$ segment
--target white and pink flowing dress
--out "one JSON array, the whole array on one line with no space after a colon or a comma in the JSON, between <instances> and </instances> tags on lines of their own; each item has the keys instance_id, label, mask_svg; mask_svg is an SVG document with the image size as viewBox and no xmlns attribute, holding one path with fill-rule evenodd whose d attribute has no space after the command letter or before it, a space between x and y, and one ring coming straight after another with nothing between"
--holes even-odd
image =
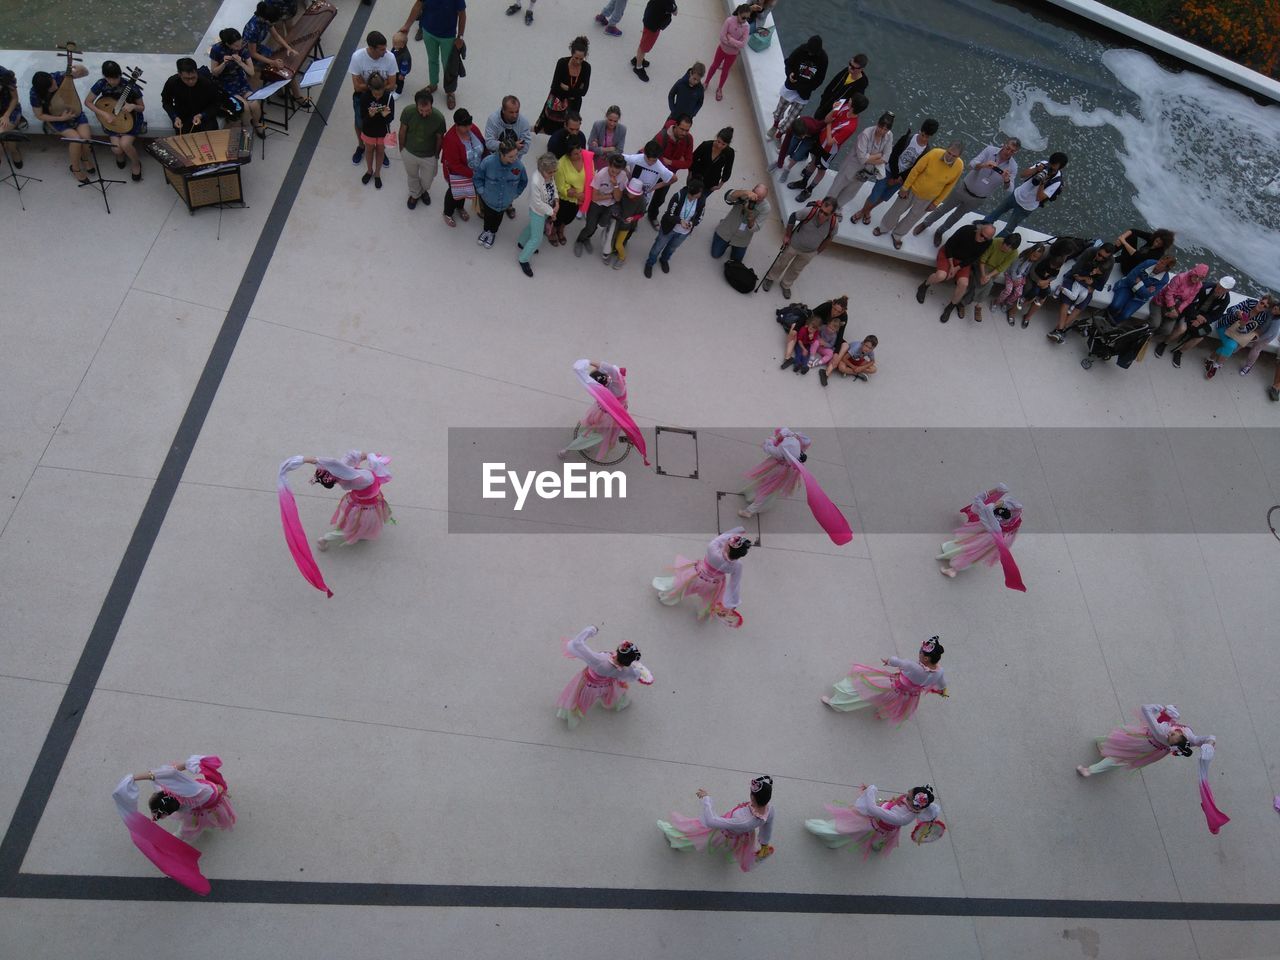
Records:
<instances>
[{"instance_id":1,"label":"white and pink flowing dress","mask_svg":"<svg viewBox=\"0 0 1280 960\"><path fill-rule=\"evenodd\" d=\"M583 450L596 446L596 459L605 459L621 437L622 431L616 420L598 403L593 402L587 413L579 420L577 434L567 446L566 450ZM596 368L608 377L607 389L616 397L623 408L627 408L627 393L625 373L621 368L607 363L599 363ZM590 376L592 363L587 359L580 359L574 363L574 371L582 382L589 387L597 382Z\"/></svg>"},{"instance_id":2,"label":"white and pink flowing dress","mask_svg":"<svg viewBox=\"0 0 1280 960\"><path fill-rule=\"evenodd\" d=\"M570 730L574 729L596 702L600 702L606 709L618 711L626 708L630 702L626 695L629 681L633 681L650 686L654 680L647 668L638 661L626 666L618 666L608 654L594 651L587 646L587 641L598 634L596 626L589 626L573 638L564 640L564 656L585 661L587 666L566 685L557 701L557 717L566 721Z\"/></svg>"},{"instance_id":3,"label":"white and pink flowing dress","mask_svg":"<svg viewBox=\"0 0 1280 960\"><path fill-rule=\"evenodd\" d=\"M371 454L366 457L362 451L349 451L342 459L316 458L316 465L330 473L345 492L331 519L336 529L325 538L341 539L348 545L363 540L376 540L387 523L394 523L390 507L379 488L392 478L387 469L388 459ZM360 467L361 462L367 462L368 467Z\"/></svg>"},{"instance_id":4,"label":"white and pink flowing dress","mask_svg":"<svg viewBox=\"0 0 1280 960\"><path fill-rule=\"evenodd\" d=\"M923 695L930 693L943 694L946 689L945 675L940 668L927 668L919 662L890 657L887 662L890 669L854 663L848 675L834 685L834 692L822 701L835 710L844 712L874 707L877 718L893 722L900 725L914 714Z\"/></svg>"},{"instance_id":5,"label":"white and pink flowing dress","mask_svg":"<svg viewBox=\"0 0 1280 960\"><path fill-rule=\"evenodd\" d=\"M757 863L756 857L762 845L770 843L775 810L770 803L760 815L749 801L738 804L723 817L714 815L711 797L703 797L700 818L690 818L674 812L670 821L658 820L657 824L674 850L716 851L737 862L744 873L750 871Z\"/></svg>"},{"instance_id":6,"label":"white and pink flowing dress","mask_svg":"<svg viewBox=\"0 0 1280 960\"><path fill-rule=\"evenodd\" d=\"M1191 729L1168 714L1169 709L1158 704L1147 704L1134 712L1137 723L1125 725L1114 729L1104 737L1097 738L1098 750L1102 756L1130 769L1138 769L1171 755L1170 735L1175 731L1180 731L1186 736L1188 744L1195 747L1216 742L1213 737L1196 736Z\"/></svg>"},{"instance_id":7,"label":"white and pink flowing dress","mask_svg":"<svg viewBox=\"0 0 1280 960\"><path fill-rule=\"evenodd\" d=\"M182 767L164 766L153 771L157 789L176 799L181 808L170 817L179 823L179 838L191 841L207 828L230 830L236 822L236 816L229 799L227 783L220 772L221 762L220 757L207 755L191 755ZM138 790L129 776L118 786L114 795L119 809L136 809Z\"/></svg>"},{"instance_id":8,"label":"white and pink flowing dress","mask_svg":"<svg viewBox=\"0 0 1280 960\"><path fill-rule=\"evenodd\" d=\"M802 483L802 475L788 457L787 453L798 460L799 456L809 448L811 441L807 436L793 432L789 428L781 427L761 445L768 458L746 474L749 482L742 494L751 500L744 512L754 515L769 509L777 497L790 497Z\"/></svg>"},{"instance_id":9,"label":"white and pink flowing dress","mask_svg":"<svg viewBox=\"0 0 1280 960\"><path fill-rule=\"evenodd\" d=\"M739 526L713 539L708 545L704 558L694 561L678 554L672 566L673 576L655 577L651 583L663 604L673 607L689 596L698 598L698 619L703 619L717 607L736 609L740 603L741 561L728 559L726 552L729 541L735 537L745 534L745 528Z\"/></svg>"},{"instance_id":10,"label":"white and pink flowing dress","mask_svg":"<svg viewBox=\"0 0 1280 960\"><path fill-rule=\"evenodd\" d=\"M853 845L863 850L863 860L872 855L886 855L898 845L901 829L919 820L926 822L936 820L942 813L936 801L918 813L909 803L905 794L877 803L877 788L871 784L849 805L826 805L826 809L833 816L831 820L807 819L804 827L832 849Z\"/></svg>"},{"instance_id":11,"label":"white and pink flowing dress","mask_svg":"<svg viewBox=\"0 0 1280 960\"><path fill-rule=\"evenodd\" d=\"M952 571L960 571L980 561L993 567L1002 561L993 533L981 522L983 513L990 524L994 518L999 525L1005 548L1011 547L1022 522L1022 504L1007 496L1008 488L1001 483L962 509L961 513L967 521L953 531L953 538L943 544L936 559L945 561ZM1012 517L1001 521L991 513L999 505L1009 509Z\"/></svg>"}]
</instances>

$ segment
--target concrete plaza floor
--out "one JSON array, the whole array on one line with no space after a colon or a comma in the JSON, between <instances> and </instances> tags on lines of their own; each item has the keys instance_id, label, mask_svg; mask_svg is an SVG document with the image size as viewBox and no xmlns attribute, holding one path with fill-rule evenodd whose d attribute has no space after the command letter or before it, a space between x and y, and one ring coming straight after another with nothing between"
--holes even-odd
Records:
<instances>
[{"instance_id":1,"label":"concrete plaza floor","mask_svg":"<svg viewBox=\"0 0 1280 960\"><path fill-rule=\"evenodd\" d=\"M189 216L150 161L143 184L112 187L112 213L69 180L61 144L30 145L25 213L2 192L7 294L0 333L0 716L2 720L0 957L107 956L158 945L174 956L295 957L736 957L917 954L955 958L1224 958L1276 956L1280 721L1269 505L1280 501L1280 440L1264 389L1272 368L1205 381L1195 360L1079 369L1079 343L1052 348L1040 329L956 320L944 327L912 297L921 269L837 248L808 267L794 293L809 304L849 292L855 332L880 335L880 371L868 385L780 373L779 293L738 296L706 252L720 199L664 275L639 270L652 231L643 224L621 272L544 244L531 281L514 264L526 201L489 251L477 246L478 218L451 231L440 221L440 180L431 207L408 211L398 162L380 192L359 184L344 77L326 88L330 125L271 140L244 173L249 210ZM554 445L586 406L569 366L580 355L626 364L637 421L699 431L698 482L624 465L636 497L695 519L641 533L577 533L562 516L517 525L489 514L492 533L456 533L475 489L449 489L450 428L535 428L544 470L555 468ZM647 87L628 70L643 6L635 0L615 41L591 24L592 7L543 1L530 28L492 3L469 9L470 58L459 101L481 120L514 90L533 119L555 60L578 32L592 36L588 123L617 102L636 150L665 117L664 90L695 59L709 61L723 8L689 1L653 52ZM759 454L743 440L782 424L809 430L901 427L912 455L865 457L846 438L813 449L813 469L855 522L856 540L837 550L790 503L763 520L764 546L747 557L740 632L656 604L648 582L679 552L695 557L717 526L715 490L732 490ZM278 462L293 453L336 455L355 445L392 456L394 525L380 541L321 555L331 601L302 582L282 545L273 486ZM109 798L119 776L195 752L221 754L240 820L234 831L198 841L215 892L203 903L163 880L131 846ZM1092 739L1150 701L1175 702L1198 732L1218 735L1214 790L1233 822L1212 837L1197 806L1194 764L1171 759L1141 773L1080 782L1073 767L1093 759ZM944 840L872 862L821 847L801 824L868 781L896 789L930 782L950 828ZM727 810L761 771L775 776L777 856L752 873L668 849L653 822L673 810L695 813L699 786ZM854 660L911 654L932 633L943 635L951 699L930 701L901 729L825 710L817 700ZM984 568L948 582L930 559L964 501L998 479L1023 497L1028 518L1015 550L1030 592L1016 595ZM574 671L558 642L594 622L604 645L634 639L658 681L621 714L594 713L573 733L554 717L554 697ZM720 104L708 99L694 137L737 126L735 185L767 177L739 65ZM348 54L364 25L391 33L405 12L382 1L372 9L345 2L330 34ZM1065 486L1067 434L1096 443L1098 480ZM337 497L294 478L304 524L320 533ZM1122 500L1148 508L1098 531L1068 519ZM763 272L781 239L776 221L755 241L747 261ZM280 234L258 285L252 256L263 229ZM876 518L906 500L918 523L888 530ZM268 216L288 177L302 177L295 202ZM1015 435L1030 443L1015 459L984 438ZM418 46L408 90L425 84L425 56ZM238 339L227 340L245 296L253 296ZM1134 453L1135 429L1160 457Z\"/></svg>"}]
</instances>

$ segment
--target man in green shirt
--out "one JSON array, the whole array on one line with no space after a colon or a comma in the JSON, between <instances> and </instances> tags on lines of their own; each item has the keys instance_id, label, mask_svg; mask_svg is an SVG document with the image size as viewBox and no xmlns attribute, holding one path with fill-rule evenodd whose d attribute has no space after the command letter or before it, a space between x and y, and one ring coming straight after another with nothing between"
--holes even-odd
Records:
<instances>
[{"instance_id":1,"label":"man in green shirt","mask_svg":"<svg viewBox=\"0 0 1280 960\"><path fill-rule=\"evenodd\" d=\"M994 282L1010 268L1017 257L1022 237L1017 232L999 238L989 246L977 263L977 275L964 301L974 303L974 320L980 323L983 319L983 309L982 304L988 297Z\"/></svg>"},{"instance_id":2,"label":"man in green shirt","mask_svg":"<svg viewBox=\"0 0 1280 960\"><path fill-rule=\"evenodd\" d=\"M398 137L401 159L407 174L409 195L407 205L411 211L421 199L426 206L432 203L428 191L436 175L441 141L446 129L446 122L442 113L433 108L433 96L426 88L415 93L414 103L405 107L401 113Z\"/></svg>"}]
</instances>

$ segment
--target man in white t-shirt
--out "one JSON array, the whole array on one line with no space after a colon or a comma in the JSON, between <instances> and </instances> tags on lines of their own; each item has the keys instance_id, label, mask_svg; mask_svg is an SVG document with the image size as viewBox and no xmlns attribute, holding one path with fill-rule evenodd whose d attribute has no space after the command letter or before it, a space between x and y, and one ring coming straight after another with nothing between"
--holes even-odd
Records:
<instances>
[{"instance_id":1,"label":"man in white t-shirt","mask_svg":"<svg viewBox=\"0 0 1280 960\"><path fill-rule=\"evenodd\" d=\"M631 178L638 178L643 184L646 203L651 198L656 188L669 185L675 180L675 174L661 161L662 147L657 141L650 140L646 145L643 153L624 155Z\"/></svg>"},{"instance_id":2,"label":"man in white t-shirt","mask_svg":"<svg viewBox=\"0 0 1280 960\"><path fill-rule=\"evenodd\" d=\"M395 56L388 50L386 37L378 31L372 31L366 36L367 47L358 50L352 55L349 70L353 86L353 112L357 145L352 158L353 165L361 163L364 157L365 147L360 138L362 123L360 112L360 96L367 88L367 80L376 71L393 84L398 71L398 65ZM383 167L389 166L389 161L384 154Z\"/></svg>"},{"instance_id":3,"label":"man in white t-shirt","mask_svg":"<svg viewBox=\"0 0 1280 960\"><path fill-rule=\"evenodd\" d=\"M1056 198L1063 185L1062 171L1069 159L1066 153L1056 152L1046 159L1021 172L1024 179L999 206L984 218L980 223L993 223L999 219L1004 219L1006 224L997 236L1006 236L1012 232L1035 210Z\"/></svg>"}]
</instances>

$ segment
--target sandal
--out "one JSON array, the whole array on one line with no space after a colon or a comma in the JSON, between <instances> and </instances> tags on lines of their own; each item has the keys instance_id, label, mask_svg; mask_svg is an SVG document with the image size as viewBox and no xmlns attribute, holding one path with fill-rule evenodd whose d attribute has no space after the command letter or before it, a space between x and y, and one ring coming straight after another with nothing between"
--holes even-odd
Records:
<instances>
[{"instance_id":1,"label":"sandal","mask_svg":"<svg viewBox=\"0 0 1280 960\"><path fill-rule=\"evenodd\" d=\"M723 101L723 90L717 89L715 96L715 101Z\"/></svg>"},{"instance_id":2,"label":"sandal","mask_svg":"<svg viewBox=\"0 0 1280 960\"><path fill-rule=\"evenodd\" d=\"M465 209L460 207L457 211L458 217L464 222L470 221L470 215Z\"/></svg>"},{"instance_id":3,"label":"sandal","mask_svg":"<svg viewBox=\"0 0 1280 960\"><path fill-rule=\"evenodd\" d=\"M964 303L958 303L956 306L956 311L957 315L961 318L965 318L966 312L966 307Z\"/></svg>"},{"instance_id":4,"label":"sandal","mask_svg":"<svg viewBox=\"0 0 1280 960\"><path fill-rule=\"evenodd\" d=\"M456 227L456 222L454 218L448 215L444 215L443 218L444 222L451 228Z\"/></svg>"},{"instance_id":5,"label":"sandal","mask_svg":"<svg viewBox=\"0 0 1280 960\"><path fill-rule=\"evenodd\" d=\"M903 245L903 241L896 236L891 235L891 241L896 251L897 250L901 250ZM963 316L963 313L960 314Z\"/></svg>"},{"instance_id":6,"label":"sandal","mask_svg":"<svg viewBox=\"0 0 1280 960\"><path fill-rule=\"evenodd\" d=\"M447 93L446 102L447 100L447 109L452 110L456 108L456 98L454 93Z\"/></svg>"},{"instance_id":7,"label":"sandal","mask_svg":"<svg viewBox=\"0 0 1280 960\"><path fill-rule=\"evenodd\" d=\"M866 212L861 218L861 222L865 225L870 225L871 221L871 214Z\"/></svg>"}]
</instances>

